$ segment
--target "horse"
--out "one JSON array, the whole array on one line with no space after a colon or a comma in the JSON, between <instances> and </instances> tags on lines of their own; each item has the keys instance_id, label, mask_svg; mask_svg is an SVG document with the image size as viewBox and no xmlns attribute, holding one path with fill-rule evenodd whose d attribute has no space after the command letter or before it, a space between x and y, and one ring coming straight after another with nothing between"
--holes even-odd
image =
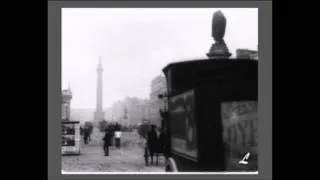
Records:
<instances>
[{"instance_id":1,"label":"horse","mask_svg":"<svg viewBox=\"0 0 320 180\"><path fill-rule=\"evenodd\" d=\"M165 149L165 136L164 131L161 131L159 137L158 135L155 131L156 127L155 125L151 125L151 129L153 129L148 133L145 145L145 153L144 158L145 156L145 161L146 165L149 165L149 156L151 159L151 165L153 165L153 158L155 155L156 159L156 165L158 165L158 161L159 157L161 154L164 155Z\"/></svg>"}]
</instances>

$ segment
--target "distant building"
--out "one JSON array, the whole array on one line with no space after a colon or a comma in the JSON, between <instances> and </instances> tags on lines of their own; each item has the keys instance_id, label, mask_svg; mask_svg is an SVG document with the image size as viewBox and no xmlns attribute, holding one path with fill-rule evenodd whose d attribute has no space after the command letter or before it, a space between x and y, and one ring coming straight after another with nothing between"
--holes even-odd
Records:
<instances>
[{"instance_id":1,"label":"distant building","mask_svg":"<svg viewBox=\"0 0 320 180\"><path fill-rule=\"evenodd\" d=\"M238 49L237 48L236 53L237 58L244 59L253 59L258 60L258 51L246 49Z\"/></svg>"},{"instance_id":2,"label":"distant building","mask_svg":"<svg viewBox=\"0 0 320 180\"><path fill-rule=\"evenodd\" d=\"M120 100L116 102L112 105L111 110L111 121L117 122L122 124L123 122L124 113L125 103L124 101L120 101Z\"/></svg>"},{"instance_id":3,"label":"distant building","mask_svg":"<svg viewBox=\"0 0 320 180\"><path fill-rule=\"evenodd\" d=\"M258 56L258 52L254 52L256 53L252 53L250 56L251 60L252 59L258 60L259 59Z\"/></svg>"},{"instance_id":4,"label":"distant building","mask_svg":"<svg viewBox=\"0 0 320 180\"><path fill-rule=\"evenodd\" d=\"M159 110L164 108L165 104L165 103L164 99L159 99L158 95L166 93L167 89L166 82L166 80L164 76L158 75L160 76L155 77L151 82L150 105L149 103L150 113L150 117L149 117L151 122L159 127L161 126L161 119L160 115Z\"/></svg>"},{"instance_id":5,"label":"distant building","mask_svg":"<svg viewBox=\"0 0 320 180\"><path fill-rule=\"evenodd\" d=\"M61 119L64 121L69 121L70 119L70 110L71 105L72 93L70 89L70 86L68 89L64 90L62 90L62 101L61 108L62 106L61 113Z\"/></svg>"},{"instance_id":6,"label":"distant building","mask_svg":"<svg viewBox=\"0 0 320 180\"><path fill-rule=\"evenodd\" d=\"M145 120L149 120L150 118L150 107L149 109L150 101L147 99L146 99L142 101L142 108L141 106L143 113L143 119Z\"/></svg>"},{"instance_id":7,"label":"distant building","mask_svg":"<svg viewBox=\"0 0 320 180\"><path fill-rule=\"evenodd\" d=\"M71 117L69 117L73 120L80 121L81 124L83 124L88 121L92 121L94 119L94 115L95 109L76 108L71 108Z\"/></svg>"},{"instance_id":8,"label":"distant building","mask_svg":"<svg viewBox=\"0 0 320 180\"><path fill-rule=\"evenodd\" d=\"M136 125L142 122L143 120L148 118L148 114L147 110L148 106L148 100L138 98L134 97L127 97L125 100L126 107L127 113L127 119L126 124L129 125Z\"/></svg>"},{"instance_id":9,"label":"distant building","mask_svg":"<svg viewBox=\"0 0 320 180\"><path fill-rule=\"evenodd\" d=\"M135 97L126 97L124 100L118 101L112 105L112 107L107 110L106 116L107 121L111 121L120 123L120 124L128 126L131 125L136 125L142 122L142 120L147 119L149 114L148 109L148 100L142 99Z\"/></svg>"},{"instance_id":10,"label":"distant building","mask_svg":"<svg viewBox=\"0 0 320 180\"><path fill-rule=\"evenodd\" d=\"M112 107L110 107L105 109L104 108L105 116L105 120L109 122L114 122L115 121L112 116L113 116L112 111Z\"/></svg>"}]
</instances>

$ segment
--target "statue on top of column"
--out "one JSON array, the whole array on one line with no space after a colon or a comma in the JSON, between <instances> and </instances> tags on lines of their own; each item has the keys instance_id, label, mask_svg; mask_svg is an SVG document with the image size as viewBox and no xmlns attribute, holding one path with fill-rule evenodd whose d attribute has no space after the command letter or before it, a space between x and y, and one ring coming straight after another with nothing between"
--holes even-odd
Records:
<instances>
[{"instance_id":1,"label":"statue on top of column","mask_svg":"<svg viewBox=\"0 0 320 180\"><path fill-rule=\"evenodd\" d=\"M226 26L226 19L223 13L219 10L213 14L212 23L212 36L215 42L211 47L209 52L207 54L208 57L211 58L222 57L227 58L231 56L231 54L228 49L223 38L224 38Z\"/></svg>"}]
</instances>

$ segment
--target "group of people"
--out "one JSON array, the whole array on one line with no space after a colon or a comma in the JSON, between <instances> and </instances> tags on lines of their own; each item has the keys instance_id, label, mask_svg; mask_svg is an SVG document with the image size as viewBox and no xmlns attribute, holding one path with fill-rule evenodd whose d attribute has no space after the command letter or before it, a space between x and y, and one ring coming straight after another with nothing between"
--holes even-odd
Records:
<instances>
[{"instance_id":1,"label":"group of people","mask_svg":"<svg viewBox=\"0 0 320 180\"><path fill-rule=\"evenodd\" d=\"M105 134L103 138L102 139L104 142L103 146L104 154L105 156L109 156L109 147L113 145L113 138L115 141L115 147L119 149L120 149L121 130L121 128L119 124L117 123L114 125L110 125L106 126L105 130Z\"/></svg>"},{"instance_id":2,"label":"group of people","mask_svg":"<svg viewBox=\"0 0 320 180\"><path fill-rule=\"evenodd\" d=\"M157 131L157 127L154 125L150 125L151 124L144 126L145 125L140 126L139 130L139 134L142 136L145 141L145 154L144 154L146 165L150 164L149 163L148 160L150 156L151 160L151 164L153 164L153 157L156 156L157 160L157 164L158 162L158 157L161 153L163 154L164 153L165 145L165 134L163 130ZM102 139L103 141L103 146L104 154L105 156L109 156L109 147L113 146L113 143L117 149L120 149L121 131L121 126L117 123L115 124L110 124L105 126L104 133L105 133ZM87 144L89 143L91 138L90 138L93 128L93 126L83 126L85 127L80 127L81 135L82 133L84 139L84 143Z\"/></svg>"},{"instance_id":3,"label":"group of people","mask_svg":"<svg viewBox=\"0 0 320 180\"><path fill-rule=\"evenodd\" d=\"M80 127L80 133L83 137L84 143L87 144L91 141L91 135L93 130L93 126L87 126L85 125L84 127Z\"/></svg>"}]
</instances>

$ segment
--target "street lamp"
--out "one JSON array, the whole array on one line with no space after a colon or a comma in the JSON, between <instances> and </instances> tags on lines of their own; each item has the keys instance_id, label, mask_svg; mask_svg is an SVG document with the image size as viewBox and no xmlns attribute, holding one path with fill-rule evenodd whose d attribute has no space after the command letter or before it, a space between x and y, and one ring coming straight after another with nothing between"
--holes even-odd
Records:
<instances>
[{"instance_id":1,"label":"street lamp","mask_svg":"<svg viewBox=\"0 0 320 180\"><path fill-rule=\"evenodd\" d=\"M166 121L167 123L168 111L168 104L167 106L168 100L168 93L164 93L162 94L158 94L158 98L161 99L163 99L164 106L163 109L159 109L159 112L162 119L162 124L161 122L162 129L163 129L165 125L164 125Z\"/></svg>"},{"instance_id":2,"label":"street lamp","mask_svg":"<svg viewBox=\"0 0 320 180\"><path fill-rule=\"evenodd\" d=\"M161 132L164 133L164 145L163 149L166 163L166 165L169 161L168 157L170 157L170 151L171 147L170 140L170 127L169 118L170 120L169 113L169 104L166 103L169 103L169 96L167 92L166 92L162 94L157 95L159 96L157 97L164 100L164 106L162 111L160 108L159 112L162 119L161 124Z\"/></svg>"},{"instance_id":3,"label":"street lamp","mask_svg":"<svg viewBox=\"0 0 320 180\"><path fill-rule=\"evenodd\" d=\"M162 93L164 94L158 94L158 98L160 99L164 99L164 110L165 112L168 111L167 102L168 104L168 99L169 95L166 93Z\"/></svg>"}]
</instances>

